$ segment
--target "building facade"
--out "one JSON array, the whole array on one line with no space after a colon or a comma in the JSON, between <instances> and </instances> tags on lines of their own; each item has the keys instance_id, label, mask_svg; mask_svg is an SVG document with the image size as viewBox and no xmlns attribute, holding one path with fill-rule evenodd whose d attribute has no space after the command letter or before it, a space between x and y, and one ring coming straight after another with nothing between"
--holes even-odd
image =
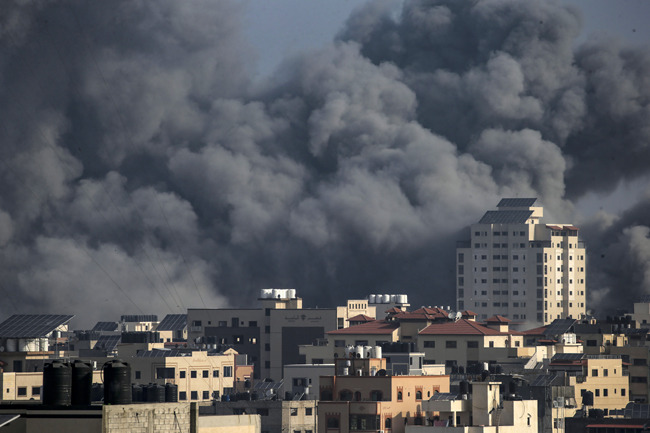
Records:
<instances>
[{"instance_id":1,"label":"building facade","mask_svg":"<svg viewBox=\"0 0 650 433\"><path fill-rule=\"evenodd\" d=\"M504 198L498 203L496 211L487 211L481 219L470 227L470 239L458 243L456 254L456 274L457 306L458 310L471 309L479 314L479 320L498 314L516 321L536 322L546 324L558 318L570 317L581 318L586 312L586 257L585 246L578 236L578 228L569 224L542 224L543 208L536 205L537 198Z\"/></svg>"}]
</instances>

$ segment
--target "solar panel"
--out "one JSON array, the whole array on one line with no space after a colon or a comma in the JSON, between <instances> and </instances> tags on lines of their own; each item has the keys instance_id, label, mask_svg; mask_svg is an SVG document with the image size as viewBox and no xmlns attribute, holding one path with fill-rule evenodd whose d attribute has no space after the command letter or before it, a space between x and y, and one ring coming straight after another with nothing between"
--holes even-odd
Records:
<instances>
[{"instance_id":1,"label":"solar panel","mask_svg":"<svg viewBox=\"0 0 650 433\"><path fill-rule=\"evenodd\" d=\"M544 331L544 336L555 336L563 334L569 331L576 321L576 319L570 318L566 318L564 319L557 319L552 322Z\"/></svg>"},{"instance_id":2,"label":"solar panel","mask_svg":"<svg viewBox=\"0 0 650 433\"><path fill-rule=\"evenodd\" d=\"M502 198L496 208L507 207L529 207L533 206L537 199L535 198Z\"/></svg>"},{"instance_id":3,"label":"solar panel","mask_svg":"<svg viewBox=\"0 0 650 433\"><path fill-rule=\"evenodd\" d=\"M571 360L571 361L583 359L584 355L585 354L579 353L567 353L565 354L556 354L552 357L552 361L565 360Z\"/></svg>"},{"instance_id":4,"label":"solar panel","mask_svg":"<svg viewBox=\"0 0 650 433\"><path fill-rule=\"evenodd\" d=\"M46 337L52 332L72 319L75 315L13 315L0 324L0 337L5 338L39 338Z\"/></svg>"},{"instance_id":5,"label":"solar panel","mask_svg":"<svg viewBox=\"0 0 650 433\"><path fill-rule=\"evenodd\" d=\"M157 322L158 320L157 315L122 315L121 318L121 322Z\"/></svg>"},{"instance_id":6,"label":"solar panel","mask_svg":"<svg viewBox=\"0 0 650 433\"><path fill-rule=\"evenodd\" d=\"M101 321L96 323L94 327L93 326L92 331L113 331L117 330L118 326L119 325L115 322L103 322Z\"/></svg>"},{"instance_id":7,"label":"solar panel","mask_svg":"<svg viewBox=\"0 0 650 433\"><path fill-rule=\"evenodd\" d=\"M431 401L445 401L456 400L458 396L456 393L441 393L437 392L439 393L434 393L434 395L428 400Z\"/></svg>"},{"instance_id":8,"label":"solar panel","mask_svg":"<svg viewBox=\"0 0 650 433\"><path fill-rule=\"evenodd\" d=\"M487 211L484 215L479 222L479 224L524 224L532 214L534 211L517 211L511 210L507 211L503 211Z\"/></svg>"},{"instance_id":9,"label":"solar panel","mask_svg":"<svg viewBox=\"0 0 650 433\"><path fill-rule=\"evenodd\" d=\"M158 325L156 329L158 331L171 331L182 330L186 327L187 323L187 314L168 314Z\"/></svg>"},{"instance_id":10,"label":"solar panel","mask_svg":"<svg viewBox=\"0 0 650 433\"><path fill-rule=\"evenodd\" d=\"M121 340L121 335L101 335L97 341L93 349L101 349L110 352L114 351Z\"/></svg>"},{"instance_id":11,"label":"solar panel","mask_svg":"<svg viewBox=\"0 0 650 433\"><path fill-rule=\"evenodd\" d=\"M549 375L545 374L543 374L536 377L531 384L531 386L550 386L557 377L556 374Z\"/></svg>"},{"instance_id":12,"label":"solar panel","mask_svg":"<svg viewBox=\"0 0 650 433\"><path fill-rule=\"evenodd\" d=\"M162 357L174 357L191 356L191 352L185 350L175 349L154 349L149 351L137 351L137 357L161 358Z\"/></svg>"}]
</instances>

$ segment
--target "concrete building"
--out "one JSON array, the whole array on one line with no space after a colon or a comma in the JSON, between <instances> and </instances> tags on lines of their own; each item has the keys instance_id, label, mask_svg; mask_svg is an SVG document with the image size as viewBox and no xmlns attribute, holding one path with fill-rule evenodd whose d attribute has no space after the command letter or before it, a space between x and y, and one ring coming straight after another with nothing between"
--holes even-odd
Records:
<instances>
[{"instance_id":1,"label":"concrete building","mask_svg":"<svg viewBox=\"0 0 650 433\"><path fill-rule=\"evenodd\" d=\"M318 432L347 433L354 430L391 431L395 433L403 433L406 424L423 424L427 415L422 406L424 402L438 392L449 392L449 376L385 376L385 359L361 358L351 358L349 359L337 359L336 367L337 376L320 377L320 401L318 407Z\"/></svg>"},{"instance_id":2,"label":"concrete building","mask_svg":"<svg viewBox=\"0 0 650 433\"><path fill-rule=\"evenodd\" d=\"M260 416L260 433L315 433L317 429L317 400L260 400L218 401L208 405L199 406L200 419L211 416L239 415Z\"/></svg>"},{"instance_id":3,"label":"concrete building","mask_svg":"<svg viewBox=\"0 0 650 433\"><path fill-rule=\"evenodd\" d=\"M259 301L262 308L240 309L188 309L189 341L198 347L205 345L230 345L240 353L248 355L250 362L255 365L255 378L272 378L276 380L282 379L283 365L303 363L305 358L298 352L298 345L311 343L319 338L323 338L327 330L337 329L337 309L311 309L303 308L301 298L297 297L294 289L265 289L261 291Z\"/></svg>"},{"instance_id":4,"label":"concrete building","mask_svg":"<svg viewBox=\"0 0 650 433\"><path fill-rule=\"evenodd\" d=\"M173 432L186 433L261 433L261 421L259 415L200 415L197 403L177 403L147 403L124 405L95 405L84 407L52 407L36 404L0 405L0 418L7 415L12 419L6 424L0 424L0 430L4 433L67 433L77 431L87 433L131 433L136 432L159 433Z\"/></svg>"},{"instance_id":5,"label":"concrete building","mask_svg":"<svg viewBox=\"0 0 650 433\"><path fill-rule=\"evenodd\" d=\"M463 398L455 394L440 394L429 400L422 403L422 410L426 412L429 420L428 425L406 425L405 433L523 433L538 433L537 412L537 401L518 398L510 398L502 399L499 382L472 382L472 393Z\"/></svg>"},{"instance_id":6,"label":"concrete building","mask_svg":"<svg viewBox=\"0 0 650 433\"><path fill-rule=\"evenodd\" d=\"M487 211L478 223L471 225L469 239L458 243L456 254L456 272L457 306L458 310L471 309L477 312L482 320L495 315L501 315L516 321L536 322L546 324L558 318L571 317L580 318L585 314L586 290L586 255L584 242L578 238L578 228L570 224L542 224L543 208L536 205L537 198L504 198L498 203L496 211Z\"/></svg>"},{"instance_id":7,"label":"concrete building","mask_svg":"<svg viewBox=\"0 0 650 433\"><path fill-rule=\"evenodd\" d=\"M319 377L333 375L335 367L333 363L331 364L293 364L284 366L284 384L283 389L287 392L294 396L299 396L305 399L318 399L318 392L320 388Z\"/></svg>"}]
</instances>

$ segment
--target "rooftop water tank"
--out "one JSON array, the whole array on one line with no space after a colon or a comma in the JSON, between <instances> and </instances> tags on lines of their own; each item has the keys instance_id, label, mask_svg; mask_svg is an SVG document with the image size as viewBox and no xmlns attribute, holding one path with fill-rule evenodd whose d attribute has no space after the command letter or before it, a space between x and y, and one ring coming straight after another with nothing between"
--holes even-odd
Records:
<instances>
[{"instance_id":1,"label":"rooftop water tank","mask_svg":"<svg viewBox=\"0 0 650 433\"><path fill-rule=\"evenodd\" d=\"M71 368L72 381L71 382L72 389L71 396L72 405L76 405L87 406L91 404L92 381L93 375L93 369L92 364L88 361L78 360L73 361Z\"/></svg>"},{"instance_id":2,"label":"rooftop water tank","mask_svg":"<svg viewBox=\"0 0 650 433\"><path fill-rule=\"evenodd\" d=\"M374 304L376 300L376 295L374 294L370 294L368 297L368 301L370 304Z\"/></svg>"},{"instance_id":3,"label":"rooftop water tank","mask_svg":"<svg viewBox=\"0 0 650 433\"><path fill-rule=\"evenodd\" d=\"M45 364L43 374L43 392L42 401L44 405L57 405L59 406L71 404L71 400L72 378L70 365L66 362L62 360L55 360Z\"/></svg>"},{"instance_id":4,"label":"rooftop water tank","mask_svg":"<svg viewBox=\"0 0 650 433\"><path fill-rule=\"evenodd\" d=\"M104 404L130 404L132 395L131 388L131 369L128 363L118 359L114 359L107 362L103 365L104 389Z\"/></svg>"}]
</instances>

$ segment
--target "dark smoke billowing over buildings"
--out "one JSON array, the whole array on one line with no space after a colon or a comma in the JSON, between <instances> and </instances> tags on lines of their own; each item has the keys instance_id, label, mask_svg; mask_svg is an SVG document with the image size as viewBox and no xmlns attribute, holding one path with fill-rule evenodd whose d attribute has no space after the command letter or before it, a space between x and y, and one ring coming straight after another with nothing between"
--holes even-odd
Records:
<instances>
[{"instance_id":1,"label":"dark smoke billowing over buildings","mask_svg":"<svg viewBox=\"0 0 650 433\"><path fill-rule=\"evenodd\" d=\"M460 231L505 197L539 197L548 220L580 224L589 252L591 306L603 311L627 304L641 293L650 293L650 192L620 215L581 215L572 204L587 194L612 191L621 183L645 178L650 170L650 49L629 48L614 40L598 39L579 44L580 13L552 2L488 1L407 1L397 15L386 2L373 2L355 12L329 47L286 61L269 81L252 82L248 60L255 50L245 44L240 25L243 11L238 3L222 1L65 2L9 0L0 11L0 291L0 312L73 312L86 321L123 313L183 311L186 307L247 305L261 287L294 287L309 305L330 306L346 297L382 292L408 293L413 304L454 304L454 247Z\"/></svg>"}]
</instances>

